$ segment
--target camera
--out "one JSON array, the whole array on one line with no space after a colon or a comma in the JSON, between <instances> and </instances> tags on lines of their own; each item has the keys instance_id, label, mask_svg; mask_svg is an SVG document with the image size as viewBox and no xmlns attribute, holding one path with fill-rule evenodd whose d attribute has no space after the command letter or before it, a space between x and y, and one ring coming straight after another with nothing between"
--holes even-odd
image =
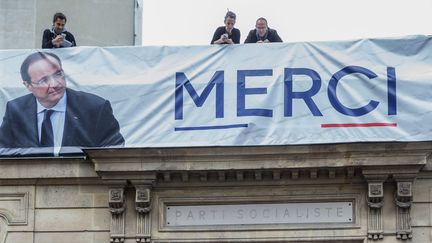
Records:
<instances>
[{"instance_id":1,"label":"camera","mask_svg":"<svg viewBox=\"0 0 432 243\"><path fill-rule=\"evenodd\" d=\"M224 33L223 36L224 38L228 38L228 34L226 33Z\"/></svg>"}]
</instances>

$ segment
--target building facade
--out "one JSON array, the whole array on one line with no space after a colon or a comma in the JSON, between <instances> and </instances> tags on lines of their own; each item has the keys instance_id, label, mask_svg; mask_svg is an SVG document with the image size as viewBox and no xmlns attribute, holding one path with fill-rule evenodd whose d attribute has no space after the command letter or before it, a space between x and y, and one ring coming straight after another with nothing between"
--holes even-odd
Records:
<instances>
[{"instance_id":1,"label":"building facade","mask_svg":"<svg viewBox=\"0 0 432 243\"><path fill-rule=\"evenodd\" d=\"M175 242L246 242L250 243L265 242L363 243L368 242L408 242L425 243L432 242L432 142L409 143L358 143L291 146L150 148L86 149L85 156L44 158L0 158L0 243L57 243L152 242L156 243ZM53 14L58 11L65 13L68 18L67 27L75 36L79 46L141 45L141 0L90 0L51 1L47 0L1 0L0 5L0 49L27 48L41 48L42 30L50 26Z\"/></svg>"},{"instance_id":2,"label":"building facade","mask_svg":"<svg viewBox=\"0 0 432 243\"><path fill-rule=\"evenodd\" d=\"M297 146L223 147L120 149L86 149L86 157L64 158L13 158L0 160L0 243L95 242L294 242L432 242L431 207L432 176L431 142L410 143L369 143Z\"/></svg>"}]
</instances>

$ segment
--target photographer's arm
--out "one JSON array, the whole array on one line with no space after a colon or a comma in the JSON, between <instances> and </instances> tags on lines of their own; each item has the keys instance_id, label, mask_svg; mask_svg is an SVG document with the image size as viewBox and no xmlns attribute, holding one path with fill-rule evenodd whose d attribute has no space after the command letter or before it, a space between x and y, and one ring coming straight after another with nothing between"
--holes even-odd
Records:
<instances>
[{"instance_id":1,"label":"photographer's arm","mask_svg":"<svg viewBox=\"0 0 432 243\"><path fill-rule=\"evenodd\" d=\"M50 30L46 29L43 34L42 44L42 48L53 48L54 46L52 42L51 35L51 34Z\"/></svg>"}]
</instances>

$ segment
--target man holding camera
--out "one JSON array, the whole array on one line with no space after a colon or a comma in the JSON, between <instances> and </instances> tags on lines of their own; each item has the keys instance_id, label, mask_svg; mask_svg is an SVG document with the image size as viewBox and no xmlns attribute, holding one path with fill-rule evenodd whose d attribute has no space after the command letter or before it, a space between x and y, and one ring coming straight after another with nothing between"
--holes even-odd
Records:
<instances>
[{"instance_id":1,"label":"man holding camera","mask_svg":"<svg viewBox=\"0 0 432 243\"><path fill-rule=\"evenodd\" d=\"M72 33L66 31L65 26L67 20L65 15L62 13L56 13L53 17L53 26L49 29L44 29L42 44L42 48L59 48L76 46L75 38Z\"/></svg>"}]
</instances>

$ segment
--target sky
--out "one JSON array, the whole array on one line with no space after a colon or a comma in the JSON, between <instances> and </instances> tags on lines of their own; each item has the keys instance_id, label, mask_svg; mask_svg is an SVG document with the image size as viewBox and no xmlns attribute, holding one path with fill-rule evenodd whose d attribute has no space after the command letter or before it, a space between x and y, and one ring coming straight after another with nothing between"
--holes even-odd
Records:
<instances>
[{"instance_id":1,"label":"sky","mask_svg":"<svg viewBox=\"0 0 432 243\"><path fill-rule=\"evenodd\" d=\"M224 25L223 21L227 8L237 14L237 21L235 27L241 30L241 43L243 43L249 31L254 28L256 19L260 17L266 17L269 27L277 30L284 42L322 41L341 40L364 38L391 37L420 34L432 35L432 0L259 0L143 0L143 45L209 45L216 27Z\"/></svg>"}]
</instances>

